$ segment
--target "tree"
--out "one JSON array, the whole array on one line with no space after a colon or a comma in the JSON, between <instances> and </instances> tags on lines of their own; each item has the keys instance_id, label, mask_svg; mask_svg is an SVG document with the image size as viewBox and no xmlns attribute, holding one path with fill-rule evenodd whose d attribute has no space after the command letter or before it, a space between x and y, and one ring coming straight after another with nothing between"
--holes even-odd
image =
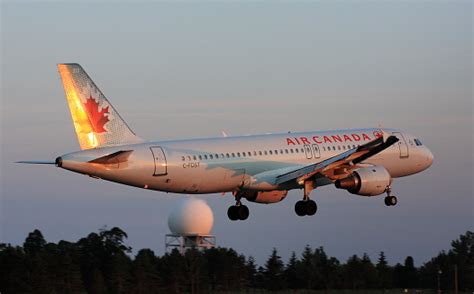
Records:
<instances>
[{"instance_id":1,"label":"tree","mask_svg":"<svg viewBox=\"0 0 474 294\"><path fill-rule=\"evenodd\" d=\"M314 285L314 281L315 281L317 277L315 261L314 259L313 252L309 245L306 245L303 251L299 268L300 275L302 283L301 286L305 285L306 289L311 290L309 289L313 289Z\"/></svg>"},{"instance_id":2,"label":"tree","mask_svg":"<svg viewBox=\"0 0 474 294\"><path fill-rule=\"evenodd\" d=\"M298 273L298 270L299 262L296 256L296 253L293 251L284 271L285 281L286 279L288 288L293 289L299 289L301 286L300 277Z\"/></svg>"},{"instance_id":3,"label":"tree","mask_svg":"<svg viewBox=\"0 0 474 294\"><path fill-rule=\"evenodd\" d=\"M159 273L158 268L159 259L155 255L153 251L149 249L141 249L137 254L132 264L133 284L133 294L156 293L160 293L162 289L162 280Z\"/></svg>"},{"instance_id":4,"label":"tree","mask_svg":"<svg viewBox=\"0 0 474 294\"><path fill-rule=\"evenodd\" d=\"M265 284L265 288L269 290L278 290L284 288L285 284L283 273L284 265L282 261L280 256L279 256L276 248L273 248L272 252L270 256L267 260L265 264L264 278Z\"/></svg>"},{"instance_id":5,"label":"tree","mask_svg":"<svg viewBox=\"0 0 474 294\"><path fill-rule=\"evenodd\" d=\"M403 271L403 282L402 287L412 289L417 287L418 283L418 272L416 268L415 269L414 261L413 257L409 256L405 259Z\"/></svg>"},{"instance_id":6,"label":"tree","mask_svg":"<svg viewBox=\"0 0 474 294\"><path fill-rule=\"evenodd\" d=\"M249 256L245 265L246 271L246 279L248 283L246 288L257 288L257 282L256 278L257 272L257 267L255 261L255 259L251 256Z\"/></svg>"},{"instance_id":7,"label":"tree","mask_svg":"<svg viewBox=\"0 0 474 294\"><path fill-rule=\"evenodd\" d=\"M344 267L344 288L349 289L360 289L363 287L364 283L363 269L364 267L361 260L357 255L354 255L349 258Z\"/></svg>"},{"instance_id":8,"label":"tree","mask_svg":"<svg viewBox=\"0 0 474 294\"><path fill-rule=\"evenodd\" d=\"M41 232L37 229L33 230L35 231L29 233L23 245L23 247L26 253L30 255L36 254L40 252L44 247L46 244L46 242Z\"/></svg>"},{"instance_id":9,"label":"tree","mask_svg":"<svg viewBox=\"0 0 474 294\"><path fill-rule=\"evenodd\" d=\"M386 289L391 288L392 284L391 270L386 259L385 254L382 250L379 254L379 256L378 261L376 265L377 275L378 284L377 287L382 289Z\"/></svg>"},{"instance_id":10,"label":"tree","mask_svg":"<svg viewBox=\"0 0 474 294\"><path fill-rule=\"evenodd\" d=\"M471 277L474 277L474 232L468 231L465 234L460 236L459 239L452 241L451 244L452 248L449 253L451 257L453 265L456 264L458 268L458 273L459 289L462 290L474 289L474 279Z\"/></svg>"}]
</instances>

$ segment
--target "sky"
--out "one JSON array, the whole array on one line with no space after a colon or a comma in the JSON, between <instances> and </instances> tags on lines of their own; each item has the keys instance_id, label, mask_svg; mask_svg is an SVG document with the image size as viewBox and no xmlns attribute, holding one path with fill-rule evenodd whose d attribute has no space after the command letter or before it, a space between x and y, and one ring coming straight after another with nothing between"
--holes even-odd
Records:
<instances>
[{"instance_id":1,"label":"sky","mask_svg":"<svg viewBox=\"0 0 474 294\"><path fill-rule=\"evenodd\" d=\"M154 140L221 136L222 130L231 135L387 126L415 134L434 154L434 165L423 173L395 180L392 188L399 201L397 207L385 207L382 197L361 197L327 186L313 191L312 198L319 204L316 216L300 218L294 212L294 203L302 197L300 190L291 191L284 201L271 205L248 203L251 215L247 221L232 222L227 219L227 208L234 203L232 196L216 194L199 196L213 209L215 221L213 231L220 246L231 247L263 264L274 246L286 262L292 251L302 252L304 245L323 246L328 254L345 262L350 255L368 253L373 260L384 250L390 263L402 262L410 254L419 266L450 246L450 241L474 227L473 165L473 5L471 1L308 1L294 2L252 1L174 2L12 1L1 1L1 91L0 242L21 245L30 230L40 229L48 241L75 240L103 227L119 226L129 234L128 244L135 249L150 248L158 254L164 254L164 235L168 233L167 218L172 207L186 196L144 190L93 179L50 166L26 166L13 163L19 160L48 160L79 149L56 67L57 63L76 62L81 64L135 132L143 138Z\"/></svg>"}]
</instances>

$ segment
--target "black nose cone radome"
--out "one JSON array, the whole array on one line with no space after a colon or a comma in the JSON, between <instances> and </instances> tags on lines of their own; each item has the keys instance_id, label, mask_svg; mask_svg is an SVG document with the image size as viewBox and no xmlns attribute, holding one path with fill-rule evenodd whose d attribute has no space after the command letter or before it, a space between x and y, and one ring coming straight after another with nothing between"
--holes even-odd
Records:
<instances>
[{"instance_id":1,"label":"black nose cone radome","mask_svg":"<svg viewBox=\"0 0 474 294\"><path fill-rule=\"evenodd\" d=\"M55 161L55 165L58 167L62 167L62 159L61 157L57 157Z\"/></svg>"}]
</instances>

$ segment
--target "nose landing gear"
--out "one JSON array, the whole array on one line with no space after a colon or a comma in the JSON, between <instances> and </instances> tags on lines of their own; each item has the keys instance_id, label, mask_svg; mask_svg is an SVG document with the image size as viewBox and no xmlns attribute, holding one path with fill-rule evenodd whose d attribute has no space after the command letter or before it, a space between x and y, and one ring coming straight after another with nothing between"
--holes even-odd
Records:
<instances>
[{"instance_id":1,"label":"nose landing gear","mask_svg":"<svg viewBox=\"0 0 474 294\"><path fill-rule=\"evenodd\" d=\"M236 205L230 206L228 209L227 214L229 219L233 221L240 220L246 220L249 216L249 211L248 207L242 204L241 201L241 197L237 192L235 195L236 201Z\"/></svg>"},{"instance_id":2,"label":"nose landing gear","mask_svg":"<svg viewBox=\"0 0 474 294\"><path fill-rule=\"evenodd\" d=\"M384 202L386 206L395 206L398 202L398 198L392 195L391 194L391 189L392 188L388 187L386 193L387 191L387 196L384 198Z\"/></svg>"}]
</instances>

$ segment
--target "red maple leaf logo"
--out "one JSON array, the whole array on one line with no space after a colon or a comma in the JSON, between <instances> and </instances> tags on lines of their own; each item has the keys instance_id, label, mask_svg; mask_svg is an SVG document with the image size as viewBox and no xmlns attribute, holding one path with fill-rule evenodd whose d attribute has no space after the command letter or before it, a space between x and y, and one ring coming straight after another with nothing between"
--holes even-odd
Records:
<instances>
[{"instance_id":1,"label":"red maple leaf logo","mask_svg":"<svg viewBox=\"0 0 474 294\"><path fill-rule=\"evenodd\" d=\"M99 105L94 98L90 95L90 98L87 99L85 105L84 103L85 110L87 113L90 122L93 129L95 133L101 133L106 132L108 131L104 129L104 125L108 122L109 122L108 116L105 115L109 113L109 106L106 107L99 110Z\"/></svg>"}]
</instances>

